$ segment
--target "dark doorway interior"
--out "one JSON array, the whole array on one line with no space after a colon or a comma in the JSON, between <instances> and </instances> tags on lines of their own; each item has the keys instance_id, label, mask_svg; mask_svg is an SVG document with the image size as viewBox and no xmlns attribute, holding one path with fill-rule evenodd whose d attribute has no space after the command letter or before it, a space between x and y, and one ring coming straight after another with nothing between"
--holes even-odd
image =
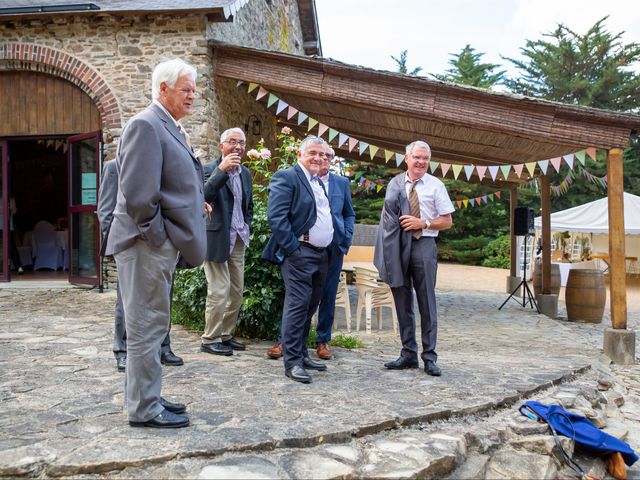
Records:
<instances>
[{"instance_id":1,"label":"dark doorway interior","mask_svg":"<svg viewBox=\"0 0 640 480\"><path fill-rule=\"evenodd\" d=\"M15 199L16 211L13 217L15 240L21 251L21 259L28 257L29 236L36 224L43 220L52 224L58 232L66 229L67 215L67 158L65 137L49 137L34 139L16 139L8 141L9 161L9 195ZM27 279L33 269L33 265L24 265L25 275L17 276L13 271L12 280ZM39 275L53 273L52 269L42 269L37 272ZM59 270L58 275L62 279L67 277Z\"/></svg>"}]
</instances>

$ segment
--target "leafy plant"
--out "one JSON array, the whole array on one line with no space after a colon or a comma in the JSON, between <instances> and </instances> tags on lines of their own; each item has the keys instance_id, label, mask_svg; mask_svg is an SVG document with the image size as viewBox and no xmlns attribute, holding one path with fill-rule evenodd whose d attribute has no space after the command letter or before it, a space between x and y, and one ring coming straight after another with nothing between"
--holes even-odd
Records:
<instances>
[{"instance_id":1,"label":"leafy plant","mask_svg":"<svg viewBox=\"0 0 640 480\"><path fill-rule=\"evenodd\" d=\"M503 235L491 241L484 247L483 252L484 259L482 263L483 266L495 268L509 268L510 264L510 235Z\"/></svg>"},{"instance_id":2,"label":"leafy plant","mask_svg":"<svg viewBox=\"0 0 640 480\"><path fill-rule=\"evenodd\" d=\"M364 348L364 345L362 341L356 337L348 335L338 334L332 338L328 345L335 346L350 349Z\"/></svg>"}]
</instances>

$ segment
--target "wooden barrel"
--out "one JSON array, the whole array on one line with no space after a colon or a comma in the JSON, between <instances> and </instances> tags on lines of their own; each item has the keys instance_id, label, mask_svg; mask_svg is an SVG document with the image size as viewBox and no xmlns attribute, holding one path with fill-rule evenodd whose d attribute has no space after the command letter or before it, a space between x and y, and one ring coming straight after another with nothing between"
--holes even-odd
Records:
<instances>
[{"instance_id":1,"label":"wooden barrel","mask_svg":"<svg viewBox=\"0 0 640 480\"><path fill-rule=\"evenodd\" d=\"M560 291L561 283L561 277L559 265L551 263L551 268L550 291L549 293L558 295ZM542 292L542 266L540 261L536 260L534 267L533 276L533 285L534 293L536 297Z\"/></svg>"},{"instance_id":2,"label":"wooden barrel","mask_svg":"<svg viewBox=\"0 0 640 480\"><path fill-rule=\"evenodd\" d=\"M602 320L606 299L606 291L603 274L599 269L572 269L569 273L565 294L565 300L568 320L592 323L600 323Z\"/></svg>"}]
</instances>

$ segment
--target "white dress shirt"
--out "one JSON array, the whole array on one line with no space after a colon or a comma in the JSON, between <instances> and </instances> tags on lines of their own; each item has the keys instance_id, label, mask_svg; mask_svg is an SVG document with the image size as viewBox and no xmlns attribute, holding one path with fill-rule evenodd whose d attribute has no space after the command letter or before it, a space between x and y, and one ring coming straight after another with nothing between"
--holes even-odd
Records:
<instances>
[{"instance_id":1,"label":"white dress shirt","mask_svg":"<svg viewBox=\"0 0 640 480\"><path fill-rule=\"evenodd\" d=\"M308 182L314 194L316 206L316 221L309 231L309 243L317 247L326 247L332 242L333 236L333 225L328 195L320 184L322 180L317 175L312 181L312 176L302 164L298 163L303 171ZM303 236L298 239L303 241Z\"/></svg>"},{"instance_id":2,"label":"white dress shirt","mask_svg":"<svg viewBox=\"0 0 640 480\"><path fill-rule=\"evenodd\" d=\"M450 199L444 183L440 180L430 175L425 173L422 178L416 181L415 190L418 195L420 206L420 218L430 221L439 216L448 214L454 212L455 209ZM407 197L409 197L412 182L405 172L405 185ZM428 236L437 237L439 232L436 230L423 229L422 236Z\"/></svg>"}]
</instances>

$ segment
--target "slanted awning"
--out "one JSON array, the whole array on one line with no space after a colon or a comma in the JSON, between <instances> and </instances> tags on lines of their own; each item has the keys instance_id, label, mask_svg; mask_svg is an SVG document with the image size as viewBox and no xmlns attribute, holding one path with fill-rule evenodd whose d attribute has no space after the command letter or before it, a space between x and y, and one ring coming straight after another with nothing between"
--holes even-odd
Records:
<instances>
[{"instance_id":1,"label":"slanted awning","mask_svg":"<svg viewBox=\"0 0 640 480\"><path fill-rule=\"evenodd\" d=\"M305 57L247 48L212 42L215 58L215 73L219 77L256 83L323 123L376 146L400 152L413 140L424 139L433 147L433 161L464 165L512 165L549 159L592 147L605 149L628 146L631 133L640 128L640 115L619 113L584 107L573 106L521 96L450 84L440 81L381 71L341 63L330 59ZM521 183L531 179L527 171L520 178L512 171L506 183ZM504 186L502 179L493 183L487 174L483 183ZM308 133L292 121L288 125L304 135ZM345 147L336 154L349 157L349 151ZM384 164L386 159L378 155L373 162ZM471 180L480 181L476 173Z\"/></svg>"}]
</instances>

